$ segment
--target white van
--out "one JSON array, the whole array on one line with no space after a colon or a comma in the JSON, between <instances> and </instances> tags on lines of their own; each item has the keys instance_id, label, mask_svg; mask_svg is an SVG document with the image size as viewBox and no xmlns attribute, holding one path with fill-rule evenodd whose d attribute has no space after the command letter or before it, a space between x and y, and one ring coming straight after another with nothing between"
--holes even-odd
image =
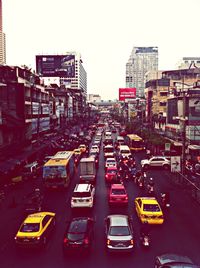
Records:
<instances>
[{"instance_id":1,"label":"white van","mask_svg":"<svg viewBox=\"0 0 200 268\"><path fill-rule=\"evenodd\" d=\"M112 133L110 131L106 131L105 134L105 139L112 139Z\"/></svg>"},{"instance_id":2,"label":"white van","mask_svg":"<svg viewBox=\"0 0 200 268\"><path fill-rule=\"evenodd\" d=\"M129 147L126 145L120 145L119 148L119 156L126 157L127 157L131 156L131 152Z\"/></svg>"}]
</instances>

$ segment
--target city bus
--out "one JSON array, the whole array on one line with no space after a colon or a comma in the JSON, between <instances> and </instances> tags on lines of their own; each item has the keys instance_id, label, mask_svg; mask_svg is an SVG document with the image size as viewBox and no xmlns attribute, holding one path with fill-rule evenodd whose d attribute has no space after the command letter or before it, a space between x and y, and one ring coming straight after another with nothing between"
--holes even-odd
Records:
<instances>
[{"instance_id":1,"label":"city bus","mask_svg":"<svg viewBox=\"0 0 200 268\"><path fill-rule=\"evenodd\" d=\"M74 152L72 151L59 151L48 161L44 164L43 169L43 175L44 185L48 188L64 188L68 186L74 174L75 166L75 161Z\"/></svg>"},{"instance_id":2,"label":"city bus","mask_svg":"<svg viewBox=\"0 0 200 268\"><path fill-rule=\"evenodd\" d=\"M144 141L141 137L135 134L128 134L127 137L127 144L129 147L132 153L133 152L139 152L143 150L145 150L145 146Z\"/></svg>"}]
</instances>

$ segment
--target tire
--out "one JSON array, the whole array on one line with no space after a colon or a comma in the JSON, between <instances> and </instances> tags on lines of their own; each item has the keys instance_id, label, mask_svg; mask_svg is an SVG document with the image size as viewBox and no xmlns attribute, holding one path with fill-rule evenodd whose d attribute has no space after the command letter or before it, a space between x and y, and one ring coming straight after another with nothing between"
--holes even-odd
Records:
<instances>
[{"instance_id":1,"label":"tire","mask_svg":"<svg viewBox=\"0 0 200 268\"><path fill-rule=\"evenodd\" d=\"M145 163L144 168L146 171L149 167L149 165L147 164L146 165Z\"/></svg>"},{"instance_id":2,"label":"tire","mask_svg":"<svg viewBox=\"0 0 200 268\"><path fill-rule=\"evenodd\" d=\"M163 164L163 168L166 170L169 170L170 166L169 168L169 165L165 164L164 166Z\"/></svg>"}]
</instances>

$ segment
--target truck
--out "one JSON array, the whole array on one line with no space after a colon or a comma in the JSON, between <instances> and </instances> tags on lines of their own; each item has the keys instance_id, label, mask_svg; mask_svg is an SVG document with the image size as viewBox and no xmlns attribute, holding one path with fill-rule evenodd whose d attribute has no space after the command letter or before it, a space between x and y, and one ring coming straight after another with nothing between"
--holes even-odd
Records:
<instances>
[{"instance_id":1,"label":"truck","mask_svg":"<svg viewBox=\"0 0 200 268\"><path fill-rule=\"evenodd\" d=\"M95 184L96 180L96 175L95 158L93 157L85 157L80 160L80 182L83 183L88 183Z\"/></svg>"}]
</instances>

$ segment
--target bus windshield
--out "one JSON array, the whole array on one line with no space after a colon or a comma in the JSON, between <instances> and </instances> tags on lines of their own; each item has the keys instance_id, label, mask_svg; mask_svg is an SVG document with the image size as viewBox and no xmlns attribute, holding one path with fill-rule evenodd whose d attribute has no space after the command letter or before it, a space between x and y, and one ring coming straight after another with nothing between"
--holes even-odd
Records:
<instances>
[{"instance_id":1,"label":"bus windshield","mask_svg":"<svg viewBox=\"0 0 200 268\"><path fill-rule=\"evenodd\" d=\"M67 176L66 168L63 166L44 166L43 171L43 177L45 178L49 178L47 179L52 178L52 179L55 178L63 178Z\"/></svg>"}]
</instances>

